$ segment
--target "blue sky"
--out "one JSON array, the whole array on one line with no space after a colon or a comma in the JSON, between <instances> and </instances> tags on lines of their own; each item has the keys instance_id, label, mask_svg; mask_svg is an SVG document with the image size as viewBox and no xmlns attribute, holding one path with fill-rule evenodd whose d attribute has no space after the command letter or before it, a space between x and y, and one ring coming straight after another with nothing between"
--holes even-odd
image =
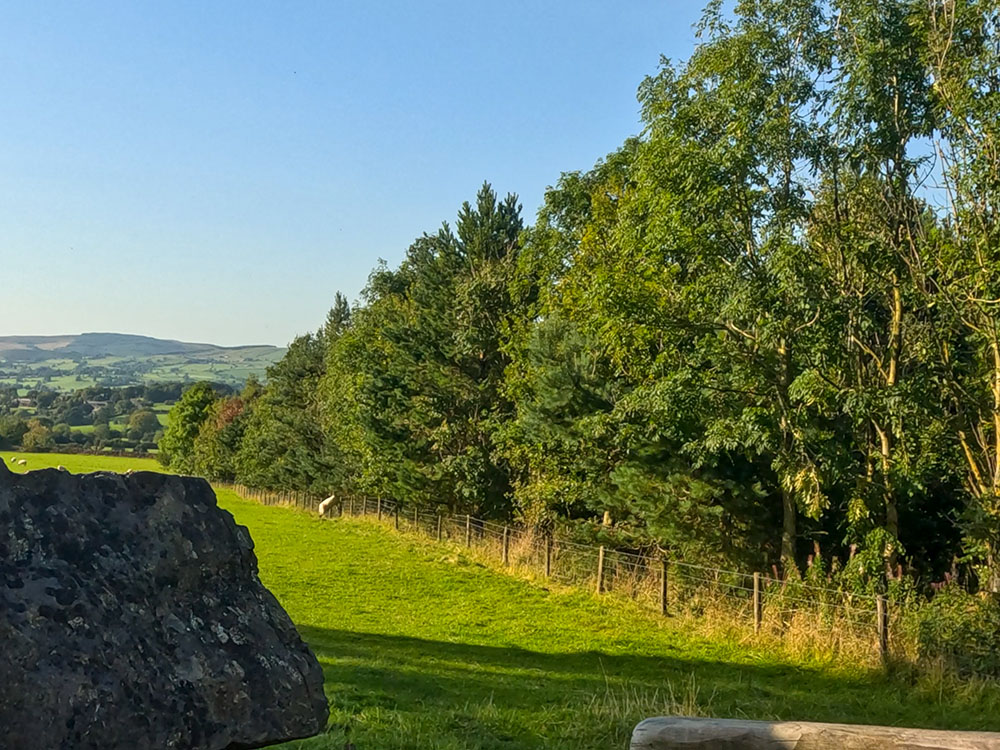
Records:
<instances>
[{"instance_id":1,"label":"blue sky","mask_svg":"<svg viewBox=\"0 0 1000 750\"><path fill-rule=\"evenodd\" d=\"M413 239L449 220L486 179L500 192L517 192L531 222L545 190L564 171L585 169L640 129L635 91L644 76L656 72L660 54L680 60L691 52L700 1L568 2L244 2L0 3L0 335L116 331L222 344L283 343L319 326L338 289L355 300L379 257L395 266Z\"/></svg>"}]
</instances>

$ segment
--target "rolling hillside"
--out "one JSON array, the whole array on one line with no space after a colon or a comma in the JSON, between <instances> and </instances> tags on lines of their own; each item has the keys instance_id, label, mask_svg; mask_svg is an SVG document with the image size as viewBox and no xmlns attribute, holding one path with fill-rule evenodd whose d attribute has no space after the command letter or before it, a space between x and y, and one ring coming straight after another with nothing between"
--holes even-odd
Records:
<instances>
[{"instance_id":1,"label":"rolling hillside","mask_svg":"<svg viewBox=\"0 0 1000 750\"><path fill-rule=\"evenodd\" d=\"M225 347L202 343L193 343L116 333L86 333L66 336L0 336L0 384L16 385L24 389L45 385L56 390L70 390L96 384L120 386L145 383L208 380L235 385L242 384L251 373L263 378L267 367L283 355L285 349L268 345Z\"/></svg>"}]
</instances>

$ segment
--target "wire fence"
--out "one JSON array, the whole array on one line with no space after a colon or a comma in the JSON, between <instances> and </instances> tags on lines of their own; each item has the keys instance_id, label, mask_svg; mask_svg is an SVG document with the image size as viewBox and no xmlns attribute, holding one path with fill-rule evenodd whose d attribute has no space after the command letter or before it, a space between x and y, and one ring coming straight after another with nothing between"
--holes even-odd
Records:
<instances>
[{"instance_id":1,"label":"wire fence","mask_svg":"<svg viewBox=\"0 0 1000 750\"><path fill-rule=\"evenodd\" d=\"M620 595L664 616L692 615L746 635L774 637L807 648L832 651L849 658L887 658L891 649L890 619L885 596L858 593L796 579L781 579L755 572L729 570L671 558L661 553L643 554L601 546L579 544L530 527L497 523L468 515L438 514L415 508L404 508L390 500L346 496L327 503L324 516L364 518L472 550L516 571L540 576L560 584L589 589L599 595ZM225 485L243 497L268 505L288 506L318 513L322 500L305 492L261 490L240 485Z\"/></svg>"}]
</instances>

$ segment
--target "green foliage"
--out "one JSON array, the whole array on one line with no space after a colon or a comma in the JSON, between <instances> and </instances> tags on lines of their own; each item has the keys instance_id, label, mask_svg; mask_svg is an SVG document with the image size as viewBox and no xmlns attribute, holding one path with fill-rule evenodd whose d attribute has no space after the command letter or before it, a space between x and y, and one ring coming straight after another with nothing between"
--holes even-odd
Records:
<instances>
[{"instance_id":1,"label":"green foliage","mask_svg":"<svg viewBox=\"0 0 1000 750\"><path fill-rule=\"evenodd\" d=\"M548 190L534 226L524 229L515 196L500 199L488 184L459 211L457 223L413 241L398 269L379 265L354 308L339 294L321 330L296 340L252 397L219 401L184 441L200 472L265 487L384 495L404 504L562 528L587 539L760 568L780 565L789 578L822 570L852 591L911 590L900 580L935 581L958 555L969 564L964 586L1000 592L1000 161L1000 109L996 72L1000 58L1000 12L985 0L925 4L908 0L747 0L708 4L691 58L664 62L638 89L645 129L586 172L566 173ZM933 168L924 155L936 139L949 199L942 205L923 186ZM172 424L160 445L170 456L181 428Z\"/></svg>"},{"instance_id":2,"label":"green foliage","mask_svg":"<svg viewBox=\"0 0 1000 750\"><path fill-rule=\"evenodd\" d=\"M256 396L260 384L250 383L247 387L247 414L221 435L221 441L232 441L232 447L222 451L235 454L231 467L218 467L221 472L232 471L244 482L256 486L274 488L310 489L321 492L327 491L330 462L317 401L320 381L325 370L325 347L321 336L305 335L292 342L284 358L268 369L268 386Z\"/></svg>"},{"instance_id":3,"label":"green foliage","mask_svg":"<svg viewBox=\"0 0 1000 750\"><path fill-rule=\"evenodd\" d=\"M55 442L53 435L52 430L37 419L32 419L27 424L27 430L21 439L21 444L26 451L44 451L51 448Z\"/></svg>"},{"instance_id":4,"label":"green foliage","mask_svg":"<svg viewBox=\"0 0 1000 750\"><path fill-rule=\"evenodd\" d=\"M216 396L212 386L207 383L198 383L185 390L180 399L169 412L169 424L159 444L160 452L158 457L164 465L180 473L193 474L196 470L194 457L195 441L203 423L209 418Z\"/></svg>"},{"instance_id":5,"label":"green foliage","mask_svg":"<svg viewBox=\"0 0 1000 750\"><path fill-rule=\"evenodd\" d=\"M19 417L10 415L0 417L0 443L5 447L10 447L21 444L23 438L28 429L27 422Z\"/></svg>"},{"instance_id":6,"label":"green foliage","mask_svg":"<svg viewBox=\"0 0 1000 750\"><path fill-rule=\"evenodd\" d=\"M931 600L917 609L908 625L916 629L920 658L933 662L940 661L961 674L1000 677L1000 655L996 647L996 635L1000 630L1000 602L993 596L970 594L954 584L947 584Z\"/></svg>"},{"instance_id":7,"label":"green foliage","mask_svg":"<svg viewBox=\"0 0 1000 750\"><path fill-rule=\"evenodd\" d=\"M142 440L147 436L152 437L160 428L159 420L155 412L147 409L133 412L129 417L127 431L130 438L134 440Z\"/></svg>"},{"instance_id":8,"label":"green foliage","mask_svg":"<svg viewBox=\"0 0 1000 750\"><path fill-rule=\"evenodd\" d=\"M440 505L500 517L510 512L510 480L506 463L496 450L496 431L513 409L500 393L508 360L502 345L513 307L507 284L514 267L521 222L515 196L500 200L487 184L479 192L475 207L465 203L460 211L455 233L447 225L434 235L424 235L413 244L397 272L382 268L373 273L365 293L367 305L354 315L351 334L344 336L344 362L357 372L358 418L373 471L361 479L372 492L389 493L406 504Z\"/></svg>"}]
</instances>

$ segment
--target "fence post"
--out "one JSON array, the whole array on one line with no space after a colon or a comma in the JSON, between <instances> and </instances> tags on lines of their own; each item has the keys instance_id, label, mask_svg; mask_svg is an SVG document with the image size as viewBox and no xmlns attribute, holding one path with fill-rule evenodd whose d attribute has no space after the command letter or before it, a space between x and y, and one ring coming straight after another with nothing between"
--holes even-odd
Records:
<instances>
[{"instance_id":1,"label":"fence post","mask_svg":"<svg viewBox=\"0 0 1000 750\"><path fill-rule=\"evenodd\" d=\"M552 549L553 547L553 541L551 533L546 534L545 554L545 577L551 577Z\"/></svg>"},{"instance_id":2,"label":"fence post","mask_svg":"<svg viewBox=\"0 0 1000 750\"><path fill-rule=\"evenodd\" d=\"M414 529L418 529L419 527L418 510L417 506L414 506L413 517L413 525Z\"/></svg>"},{"instance_id":3,"label":"fence post","mask_svg":"<svg viewBox=\"0 0 1000 750\"><path fill-rule=\"evenodd\" d=\"M886 598L884 594L878 594L876 600L876 607L877 629L879 656L884 660L888 657L888 615Z\"/></svg>"},{"instance_id":4,"label":"fence post","mask_svg":"<svg viewBox=\"0 0 1000 750\"><path fill-rule=\"evenodd\" d=\"M604 545L600 545L598 553L597 571L596 592L599 595L603 593L604 564L605 558L605 549Z\"/></svg>"},{"instance_id":5,"label":"fence post","mask_svg":"<svg viewBox=\"0 0 1000 750\"><path fill-rule=\"evenodd\" d=\"M399 529L399 505L398 500L394 506L394 527L397 532Z\"/></svg>"},{"instance_id":6,"label":"fence post","mask_svg":"<svg viewBox=\"0 0 1000 750\"><path fill-rule=\"evenodd\" d=\"M382 520L382 500L380 496L377 500L377 520L380 521Z\"/></svg>"},{"instance_id":7,"label":"fence post","mask_svg":"<svg viewBox=\"0 0 1000 750\"><path fill-rule=\"evenodd\" d=\"M661 563L660 588L660 607L661 615L666 616L668 612L668 564L666 556L661 556Z\"/></svg>"},{"instance_id":8,"label":"fence post","mask_svg":"<svg viewBox=\"0 0 1000 750\"><path fill-rule=\"evenodd\" d=\"M503 565L507 566L509 563L509 527L505 524L503 533L502 554L502 559Z\"/></svg>"},{"instance_id":9,"label":"fence post","mask_svg":"<svg viewBox=\"0 0 1000 750\"><path fill-rule=\"evenodd\" d=\"M465 541L466 547L471 547L471 516L468 514L466 514Z\"/></svg>"},{"instance_id":10,"label":"fence post","mask_svg":"<svg viewBox=\"0 0 1000 750\"><path fill-rule=\"evenodd\" d=\"M437 522L436 537L438 542L442 542L442 515L439 513L437 516Z\"/></svg>"},{"instance_id":11,"label":"fence post","mask_svg":"<svg viewBox=\"0 0 1000 750\"><path fill-rule=\"evenodd\" d=\"M762 608L760 582L760 572L754 572L753 577L753 606L754 632L759 633L761 627L762 613Z\"/></svg>"}]
</instances>

